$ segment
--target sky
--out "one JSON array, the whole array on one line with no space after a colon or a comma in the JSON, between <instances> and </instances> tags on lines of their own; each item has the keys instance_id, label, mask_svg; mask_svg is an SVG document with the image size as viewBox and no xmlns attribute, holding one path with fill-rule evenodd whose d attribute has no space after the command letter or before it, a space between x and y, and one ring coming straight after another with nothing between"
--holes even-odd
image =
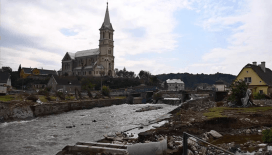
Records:
<instances>
[{"instance_id":1,"label":"sky","mask_svg":"<svg viewBox=\"0 0 272 155\"><path fill-rule=\"evenodd\" d=\"M152 75L172 73L195 73L213 74L218 72L237 75L244 66L255 61L259 64L263 61L267 62L266 67L272 69L272 0L144 0L108 0L110 20L114 29L114 44L115 68L133 71L138 74L140 70L149 71ZM99 30L104 20L107 0L27 0L1 0L0 61L0 66L10 66L15 72L19 66L57 70L61 69L61 61L66 52L75 52L83 50L98 48Z\"/></svg>"}]
</instances>

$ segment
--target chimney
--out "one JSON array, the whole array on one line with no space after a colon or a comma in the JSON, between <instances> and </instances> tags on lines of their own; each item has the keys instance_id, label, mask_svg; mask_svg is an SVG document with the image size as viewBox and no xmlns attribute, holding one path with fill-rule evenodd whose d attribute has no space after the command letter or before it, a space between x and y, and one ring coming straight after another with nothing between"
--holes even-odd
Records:
<instances>
[{"instance_id":1,"label":"chimney","mask_svg":"<svg viewBox=\"0 0 272 155\"><path fill-rule=\"evenodd\" d=\"M260 65L261 69L265 72L265 62L264 61L260 63L262 64Z\"/></svg>"},{"instance_id":2,"label":"chimney","mask_svg":"<svg viewBox=\"0 0 272 155\"><path fill-rule=\"evenodd\" d=\"M255 60L252 64L255 66L257 66L257 62Z\"/></svg>"}]
</instances>

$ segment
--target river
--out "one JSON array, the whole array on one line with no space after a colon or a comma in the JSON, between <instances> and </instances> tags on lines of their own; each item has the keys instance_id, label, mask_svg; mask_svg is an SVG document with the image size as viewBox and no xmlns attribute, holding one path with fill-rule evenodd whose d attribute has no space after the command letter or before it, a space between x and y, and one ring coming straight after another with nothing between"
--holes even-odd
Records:
<instances>
[{"instance_id":1,"label":"river","mask_svg":"<svg viewBox=\"0 0 272 155\"><path fill-rule=\"evenodd\" d=\"M143 124L147 124L151 121L161 117L177 107L177 106L162 104L142 104L132 105L124 104L122 105L118 105L107 107L73 111L56 115L52 115L43 117L39 117L32 120L4 123L0 123L0 155L50 155L55 154L65 147L67 145L75 145L76 142L83 141L96 141L103 138L103 135L127 130L139 126ZM134 111L149 105L164 107L161 109L142 112L136 112ZM67 128L68 126L72 126L72 128Z\"/></svg>"}]
</instances>

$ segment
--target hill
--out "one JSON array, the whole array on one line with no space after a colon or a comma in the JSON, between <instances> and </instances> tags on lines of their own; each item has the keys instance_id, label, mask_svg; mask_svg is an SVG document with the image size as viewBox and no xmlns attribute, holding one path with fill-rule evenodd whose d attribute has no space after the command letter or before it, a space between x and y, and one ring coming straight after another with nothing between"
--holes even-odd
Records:
<instances>
[{"instance_id":1,"label":"hill","mask_svg":"<svg viewBox=\"0 0 272 155\"><path fill-rule=\"evenodd\" d=\"M229 84L236 78L236 76L229 74L218 73L214 74L197 74L183 73L179 73L173 74L175 73L171 73L167 74L162 74L156 75L158 79L164 81L168 79L181 79L185 84L185 88L188 89L193 89L195 88L197 84L202 83L209 83L207 84L212 85L218 80L222 80Z\"/></svg>"}]
</instances>

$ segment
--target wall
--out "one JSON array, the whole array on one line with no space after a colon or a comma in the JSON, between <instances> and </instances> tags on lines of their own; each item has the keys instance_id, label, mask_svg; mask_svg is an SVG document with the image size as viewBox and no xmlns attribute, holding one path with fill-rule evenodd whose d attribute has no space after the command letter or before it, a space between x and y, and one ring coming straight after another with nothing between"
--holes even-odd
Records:
<instances>
[{"instance_id":1,"label":"wall","mask_svg":"<svg viewBox=\"0 0 272 155\"><path fill-rule=\"evenodd\" d=\"M11 107L9 102L0 102L0 122L7 121L7 120L11 121L23 119L33 118L34 116L32 111L30 107L31 106L15 106Z\"/></svg>"},{"instance_id":2,"label":"wall","mask_svg":"<svg viewBox=\"0 0 272 155\"><path fill-rule=\"evenodd\" d=\"M104 107L114 105L119 105L124 103L125 101L122 99L104 99L102 100L77 101L66 102L43 104L39 105L31 106L31 108L35 117L40 116L48 115L53 114L61 113L73 110L90 109L94 108L95 107Z\"/></svg>"},{"instance_id":3,"label":"wall","mask_svg":"<svg viewBox=\"0 0 272 155\"><path fill-rule=\"evenodd\" d=\"M19 103L4 102L0 102L0 122L9 121L19 120L31 118L48 115L55 114L57 114L73 110L91 109L95 107L103 107L115 105L119 105L125 103L125 99L102 99L100 100L76 101L64 102L60 102L58 103L52 102L44 104L35 105L29 106L30 105L22 106L11 106L14 105L19 105Z\"/></svg>"},{"instance_id":4,"label":"wall","mask_svg":"<svg viewBox=\"0 0 272 155\"><path fill-rule=\"evenodd\" d=\"M226 85L222 85L216 84L215 87L216 87L216 91L227 91L225 89Z\"/></svg>"}]
</instances>

